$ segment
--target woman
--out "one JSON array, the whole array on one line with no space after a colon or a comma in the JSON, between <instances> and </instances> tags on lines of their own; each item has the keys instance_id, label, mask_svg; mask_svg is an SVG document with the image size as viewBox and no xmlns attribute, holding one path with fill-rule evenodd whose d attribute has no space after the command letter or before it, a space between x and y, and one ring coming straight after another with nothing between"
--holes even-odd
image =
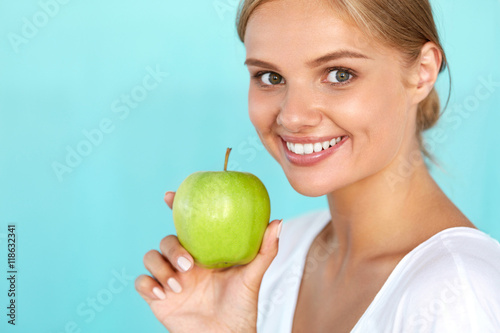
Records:
<instances>
[{"instance_id":1,"label":"woman","mask_svg":"<svg viewBox=\"0 0 500 333\"><path fill-rule=\"evenodd\" d=\"M430 176L422 156L427 154L420 135L439 118L439 100L433 85L447 62L437 34L428 0L276 0L270 1L246 0L239 10L238 31L247 51L246 64L250 73L249 106L250 117L265 147L281 166L294 189L306 196L328 196L329 212L307 215L283 224L274 220L268 226L259 254L249 265L222 270L207 270L194 265L192 258L172 234L161 241L160 250L147 252L144 261L152 276L139 276L135 287L165 327L173 332L500 332L500 244L477 229L450 201ZM164 199L171 208L175 193L167 192ZM411 165L411 170L402 171L402 165Z\"/></svg>"}]
</instances>

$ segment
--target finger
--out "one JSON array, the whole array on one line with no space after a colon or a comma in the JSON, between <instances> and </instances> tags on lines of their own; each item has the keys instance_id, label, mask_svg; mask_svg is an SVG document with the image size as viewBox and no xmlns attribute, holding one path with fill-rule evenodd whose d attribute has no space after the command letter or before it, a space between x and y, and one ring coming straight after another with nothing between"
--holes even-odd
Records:
<instances>
[{"instance_id":1,"label":"finger","mask_svg":"<svg viewBox=\"0 0 500 333\"><path fill-rule=\"evenodd\" d=\"M170 235L162 239L160 243L160 251L167 259L178 271L182 272L186 272L190 270L193 266L194 260L187 250L181 245L178 239L175 235Z\"/></svg>"},{"instance_id":2,"label":"finger","mask_svg":"<svg viewBox=\"0 0 500 333\"><path fill-rule=\"evenodd\" d=\"M154 300L164 300L166 297L163 287L154 279L150 276L144 275L140 275L135 281L135 289L145 301L149 304Z\"/></svg>"},{"instance_id":3,"label":"finger","mask_svg":"<svg viewBox=\"0 0 500 333\"><path fill-rule=\"evenodd\" d=\"M245 277L247 285L252 286L258 289L264 274L278 253L279 235L280 234L283 220L273 220L268 226L264 235L262 243L259 252L252 262L249 263L245 269Z\"/></svg>"},{"instance_id":4,"label":"finger","mask_svg":"<svg viewBox=\"0 0 500 333\"><path fill-rule=\"evenodd\" d=\"M163 287L166 291L170 290L176 293L179 293L183 290L179 283L175 278L175 272L171 265L159 252L155 250L150 250L144 257L144 264L146 268L152 275Z\"/></svg>"},{"instance_id":5,"label":"finger","mask_svg":"<svg viewBox=\"0 0 500 333\"><path fill-rule=\"evenodd\" d=\"M165 193L164 200L167 205L172 209L174 197L175 196L175 192L169 191Z\"/></svg>"}]
</instances>

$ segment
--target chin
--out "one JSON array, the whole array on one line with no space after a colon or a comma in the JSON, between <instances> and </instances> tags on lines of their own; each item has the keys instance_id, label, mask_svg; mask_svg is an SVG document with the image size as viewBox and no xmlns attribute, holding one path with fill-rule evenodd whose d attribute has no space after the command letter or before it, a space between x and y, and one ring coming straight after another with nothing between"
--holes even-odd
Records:
<instances>
[{"instance_id":1,"label":"chin","mask_svg":"<svg viewBox=\"0 0 500 333\"><path fill-rule=\"evenodd\" d=\"M346 185L330 181L317 181L306 179L301 181L296 178L287 176L288 180L291 186L300 194L309 197L318 197L326 195L333 192L338 189L339 189Z\"/></svg>"},{"instance_id":2,"label":"chin","mask_svg":"<svg viewBox=\"0 0 500 333\"><path fill-rule=\"evenodd\" d=\"M318 191L316 190L311 188L307 188L301 189L291 186L300 194L304 196L311 197L319 197L327 195L330 192Z\"/></svg>"}]
</instances>

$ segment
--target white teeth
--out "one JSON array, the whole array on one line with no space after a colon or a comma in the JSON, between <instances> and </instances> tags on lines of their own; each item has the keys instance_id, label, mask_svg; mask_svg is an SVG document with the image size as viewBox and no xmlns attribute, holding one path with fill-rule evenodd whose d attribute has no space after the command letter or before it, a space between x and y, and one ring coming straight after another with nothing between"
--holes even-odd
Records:
<instances>
[{"instance_id":1,"label":"white teeth","mask_svg":"<svg viewBox=\"0 0 500 333\"><path fill-rule=\"evenodd\" d=\"M319 152L327 149L334 146L342 140L342 137L338 137L333 139L329 141L320 142L316 143L310 143L304 144L298 143L286 142L288 150L296 154L301 155L305 155Z\"/></svg>"},{"instance_id":2,"label":"white teeth","mask_svg":"<svg viewBox=\"0 0 500 333\"><path fill-rule=\"evenodd\" d=\"M314 152L314 147L313 149L314 145L312 144L304 144L304 154L310 154Z\"/></svg>"},{"instance_id":3,"label":"white teeth","mask_svg":"<svg viewBox=\"0 0 500 333\"><path fill-rule=\"evenodd\" d=\"M296 143L295 146L295 153L299 155L303 155L304 153L304 145L302 144Z\"/></svg>"}]
</instances>

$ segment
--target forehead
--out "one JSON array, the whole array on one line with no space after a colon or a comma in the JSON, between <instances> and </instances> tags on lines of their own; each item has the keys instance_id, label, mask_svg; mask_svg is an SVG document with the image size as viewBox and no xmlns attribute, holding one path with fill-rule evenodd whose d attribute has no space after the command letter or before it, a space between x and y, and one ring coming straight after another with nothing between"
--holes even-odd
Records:
<instances>
[{"instance_id":1,"label":"forehead","mask_svg":"<svg viewBox=\"0 0 500 333\"><path fill-rule=\"evenodd\" d=\"M278 57L285 58L301 56L305 58L313 58L320 54L328 53L335 49L347 49L367 53L371 56L381 50L381 46L374 42L356 26L352 23L342 19L328 0L272 0L262 4L253 12L249 19L245 35L245 45L248 57Z\"/></svg>"}]
</instances>

